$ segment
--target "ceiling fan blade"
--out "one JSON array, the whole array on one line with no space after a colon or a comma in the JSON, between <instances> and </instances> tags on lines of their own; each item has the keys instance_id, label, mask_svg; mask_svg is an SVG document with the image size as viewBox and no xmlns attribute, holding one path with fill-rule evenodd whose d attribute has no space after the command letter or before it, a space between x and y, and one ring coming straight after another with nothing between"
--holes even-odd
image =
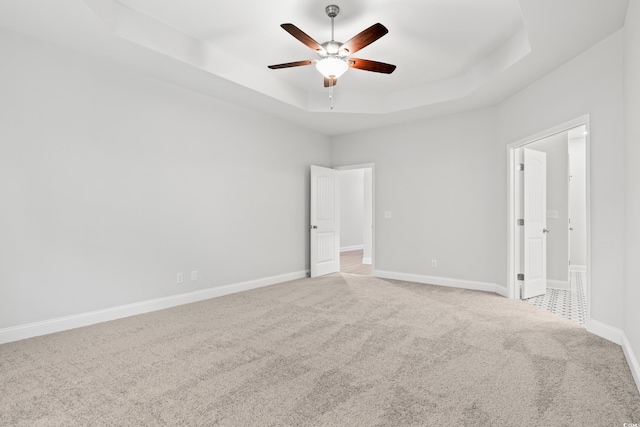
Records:
<instances>
[{"instance_id":1,"label":"ceiling fan blade","mask_svg":"<svg viewBox=\"0 0 640 427\"><path fill-rule=\"evenodd\" d=\"M387 74L391 74L396 68L395 65L374 61L364 59L354 58L349 58L349 67L369 71Z\"/></svg>"},{"instance_id":2,"label":"ceiling fan blade","mask_svg":"<svg viewBox=\"0 0 640 427\"><path fill-rule=\"evenodd\" d=\"M352 54L367 46L383 36L388 33L388 29L378 22L370 27L364 30L352 38L342 45L341 49L347 50L349 54Z\"/></svg>"},{"instance_id":3,"label":"ceiling fan blade","mask_svg":"<svg viewBox=\"0 0 640 427\"><path fill-rule=\"evenodd\" d=\"M329 78L325 77L324 80L324 87L335 87L337 84L337 78Z\"/></svg>"},{"instance_id":4,"label":"ceiling fan blade","mask_svg":"<svg viewBox=\"0 0 640 427\"><path fill-rule=\"evenodd\" d=\"M268 68L273 69L291 68L292 67L304 66L313 64L316 61L308 60L302 60L304 61L299 61L280 64L272 65L268 66Z\"/></svg>"},{"instance_id":5,"label":"ceiling fan blade","mask_svg":"<svg viewBox=\"0 0 640 427\"><path fill-rule=\"evenodd\" d=\"M286 24L281 24L281 27L288 32L297 39L310 48L315 51L322 50L322 46L316 41L293 24L289 23L284 23Z\"/></svg>"}]
</instances>

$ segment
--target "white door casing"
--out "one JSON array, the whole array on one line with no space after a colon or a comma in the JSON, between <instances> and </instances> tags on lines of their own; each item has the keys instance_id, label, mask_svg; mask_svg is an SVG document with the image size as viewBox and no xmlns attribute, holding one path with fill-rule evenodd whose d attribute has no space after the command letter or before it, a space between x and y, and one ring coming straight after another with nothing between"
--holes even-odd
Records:
<instances>
[{"instance_id":1,"label":"white door casing","mask_svg":"<svg viewBox=\"0 0 640 427\"><path fill-rule=\"evenodd\" d=\"M568 260L567 280L570 284L571 276L570 278L571 266L571 236L573 229L571 225L571 213L572 215L571 207L572 203L571 192L572 192L571 185L571 158L570 149L567 158L567 216L568 220L567 224L568 230L567 249L568 255Z\"/></svg>"},{"instance_id":2,"label":"white door casing","mask_svg":"<svg viewBox=\"0 0 640 427\"><path fill-rule=\"evenodd\" d=\"M523 264L524 277L522 298L526 299L546 293L547 280L546 267L546 235L548 231L546 227L546 153L524 148L524 192L523 196L524 208L523 212L524 222L523 253L524 251Z\"/></svg>"},{"instance_id":3,"label":"white door casing","mask_svg":"<svg viewBox=\"0 0 640 427\"><path fill-rule=\"evenodd\" d=\"M310 277L316 277L340 271L340 232L338 170L311 165L310 213Z\"/></svg>"}]
</instances>

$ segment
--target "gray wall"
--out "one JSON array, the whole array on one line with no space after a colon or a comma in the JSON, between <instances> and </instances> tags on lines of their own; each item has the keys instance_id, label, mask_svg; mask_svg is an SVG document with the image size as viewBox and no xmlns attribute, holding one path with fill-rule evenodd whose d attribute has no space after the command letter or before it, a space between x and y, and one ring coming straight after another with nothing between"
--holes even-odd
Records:
<instances>
[{"instance_id":1,"label":"gray wall","mask_svg":"<svg viewBox=\"0 0 640 427\"><path fill-rule=\"evenodd\" d=\"M340 243L341 249L357 246L363 246L364 240L364 169L339 170L340 200Z\"/></svg>"},{"instance_id":2,"label":"gray wall","mask_svg":"<svg viewBox=\"0 0 640 427\"><path fill-rule=\"evenodd\" d=\"M638 308L640 304L640 224L640 173L638 167L640 160L640 96L640 4L636 1L630 1L625 24L625 67L624 72L625 95L624 99L625 115L625 132L626 140L625 151L627 176L626 181L626 257L624 305L624 330L631 349L635 355L637 364L640 354L640 312ZM636 365L635 370L636 374L640 375L640 366ZM640 388L640 377L636 376L636 382Z\"/></svg>"},{"instance_id":3,"label":"gray wall","mask_svg":"<svg viewBox=\"0 0 640 427\"><path fill-rule=\"evenodd\" d=\"M592 303L591 318L624 331L636 355L640 353L640 323L637 310L640 296L640 229L637 220L640 210L640 177L635 166L640 160L640 15L638 2L630 2L624 34L617 33L555 70L496 107L338 137L329 145L329 139L286 123L198 95L98 61L0 30L0 51L4 52L0 74L0 239L0 328L216 286L307 269L308 165L376 164L376 269L483 281L506 286L507 145L585 114L590 114ZM201 280L176 287L175 272L199 269ZM438 259L436 272L429 265L430 259ZM382 215L387 210L394 214L389 220Z\"/></svg>"},{"instance_id":4,"label":"gray wall","mask_svg":"<svg viewBox=\"0 0 640 427\"><path fill-rule=\"evenodd\" d=\"M624 171L620 166L624 161L622 105L623 34L617 32L497 106L492 108L336 137L332 144L333 165L376 163L376 269L487 282L507 287L507 145L586 114L591 114L591 222L592 286L591 313L593 319L616 328L623 328L624 238ZM428 266L431 259L438 259L438 269ZM392 211L392 219L384 219L383 211Z\"/></svg>"},{"instance_id":5,"label":"gray wall","mask_svg":"<svg viewBox=\"0 0 640 427\"><path fill-rule=\"evenodd\" d=\"M333 138L333 165L375 163L375 219L376 223L375 260L376 270L446 277L495 283L496 275L497 252L504 241L496 238L496 230L503 225L497 222L497 205L501 202L495 195L495 188L500 185L498 172L505 159L503 150L495 146L495 110L487 109L454 116L450 116L352 134ZM438 260L438 268L431 268L431 259ZM384 211L391 211L391 218L384 218Z\"/></svg>"},{"instance_id":6,"label":"gray wall","mask_svg":"<svg viewBox=\"0 0 640 427\"><path fill-rule=\"evenodd\" d=\"M148 78L133 72L0 29L0 123L0 328L8 327L234 283L308 270L308 246L309 164L330 165L329 138L268 117ZM185 284L176 285L176 272L185 272ZM189 271L198 270L199 281L189 282Z\"/></svg>"},{"instance_id":7,"label":"gray wall","mask_svg":"<svg viewBox=\"0 0 640 427\"><path fill-rule=\"evenodd\" d=\"M498 139L504 144L519 140L575 118L589 114L591 123L590 144L591 244L591 319L621 330L623 324L624 242L625 231L624 224L624 165L623 92L623 32L617 32L502 103L498 108ZM506 200L506 184L504 194L501 199ZM506 218L506 207L503 202L504 210Z\"/></svg>"},{"instance_id":8,"label":"gray wall","mask_svg":"<svg viewBox=\"0 0 640 427\"><path fill-rule=\"evenodd\" d=\"M587 204L586 197L586 136L584 135L585 129L582 127L577 129L577 134L573 137L572 136L576 131L569 132L570 175L571 175L569 195L569 209L572 231L570 231L570 268L581 271L585 269L587 262L586 248L587 244L586 209Z\"/></svg>"}]
</instances>

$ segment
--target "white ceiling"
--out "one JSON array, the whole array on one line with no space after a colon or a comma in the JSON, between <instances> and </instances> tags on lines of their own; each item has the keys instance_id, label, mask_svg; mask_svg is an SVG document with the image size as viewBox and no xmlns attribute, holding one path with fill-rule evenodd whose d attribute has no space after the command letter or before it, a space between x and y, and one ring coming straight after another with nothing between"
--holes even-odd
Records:
<instances>
[{"instance_id":1,"label":"white ceiling","mask_svg":"<svg viewBox=\"0 0 640 427\"><path fill-rule=\"evenodd\" d=\"M429 4L423 0L387 2L381 1L332 0L339 3L341 11L335 20L335 39L344 42L374 23L379 22L388 27L391 32L356 55L398 65L398 71L391 77L357 70L344 76L349 78L344 90L370 91L372 87L387 94L462 74L523 27L517 0L472 0L440 1ZM316 54L279 27L282 22L291 22L322 44L330 39L331 20L325 13L325 4L331 2L289 0L277 2L277 8L267 1L246 2L242 9L233 3L212 2L208 0L190 0L184 3L171 0L120 0L120 2L192 37L217 46L228 56L248 62L258 68L264 68L270 64L317 58ZM314 68L270 71L284 81L307 91L323 91L322 78ZM408 12L417 19L407 19Z\"/></svg>"},{"instance_id":2,"label":"white ceiling","mask_svg":"<svg viewBox=\"0 0 640 427\"><path fill-rule=\"evenodd\" d=\"M330 39L331 21L323 11L330 1L297 0L225 2L206 0L1 0L0 5L0 26L78 51L226 101L273 115L329 135L335 135L395 123L491 105L511 95L622 27L629 0L335 0L342 10L335 20L335 39L343 42L378 21L390 29L388 34L358 52L354 56L398 65L391 76L351 69L340 79L335 91L333 111L329 109L328 90L322 86L322 77L314 66L269 70L266 65L317 58L316 54L282 29L280 23L292 23L321 43Z\"/></svg>"}]
</instances>

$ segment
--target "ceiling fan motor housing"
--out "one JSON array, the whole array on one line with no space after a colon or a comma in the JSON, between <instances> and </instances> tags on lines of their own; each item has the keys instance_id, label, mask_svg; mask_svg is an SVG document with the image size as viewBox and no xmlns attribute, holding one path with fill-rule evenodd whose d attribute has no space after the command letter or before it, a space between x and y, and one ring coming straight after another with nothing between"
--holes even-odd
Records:
<instances>
[{"instance_id":1,"label":"ceiling fan motor housing","mask_svg":"<svg viewBox=\"0 0 640 427\"><path fill-rule=\"evenodd\" d=\"M343 56L345 57L344 52L340 52L340 48L341 48L343 44L339 42L333 41L330 41L323 43L320 45L324 48L324 52L320 51L319 53L321 57L338 55Z\"/></svg>"}]
</instances>

